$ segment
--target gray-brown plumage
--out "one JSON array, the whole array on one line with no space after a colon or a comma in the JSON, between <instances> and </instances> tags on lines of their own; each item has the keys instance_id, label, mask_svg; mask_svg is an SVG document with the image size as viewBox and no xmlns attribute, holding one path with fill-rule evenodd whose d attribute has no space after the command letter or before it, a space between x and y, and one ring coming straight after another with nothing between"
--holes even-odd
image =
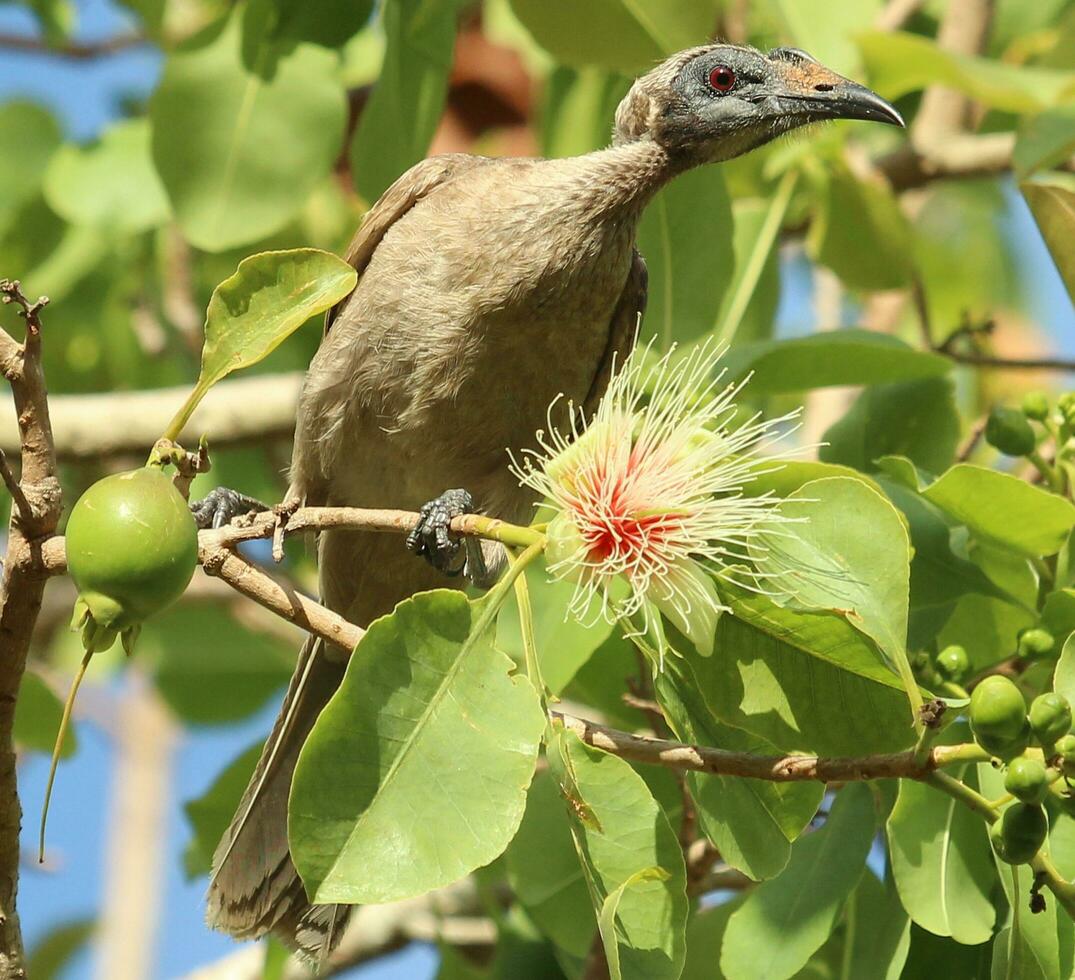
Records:
<instances>
[{"instance_id":1,"label":"gray-brown plumage","mask_svg":"<svg viewBox=\"0 0 1075 980\"><path fill-rule=\"evenodd\" d=\"M416 509L448 487L466 487L478 508L511 521L526 522L534 501L508 472L506 450L531 446L554 397L591 410L605 388L613 362L628 353L646 297L646 267L634 247L638 222L647 203L668 180L690 167L731 158L803 124L832 117L900 122L895 110L867 90L834 74L800 51L782 49L766 54L735 46L711 45L679 53L637 82L618 110L612 147L571 160L492 159L455 155L426 160L405 174L373 207L347 254L361 276L354 293L334 312L305 382L299 409L289 497L309 504ZM238 812L218 851L209 896L209 922L239 937L254 937L273 930L291 945L315 956L330 948L347 916L345 908L309 906L287 853L286 800L297 754L315 719L342 678L344 655L311 641L304 648L281 715ZM365 625L416 591L458 583L405 551L394 536L332 531L320 537L320 584L324 602L357 624Z\"/></svg>"}]
</instances>

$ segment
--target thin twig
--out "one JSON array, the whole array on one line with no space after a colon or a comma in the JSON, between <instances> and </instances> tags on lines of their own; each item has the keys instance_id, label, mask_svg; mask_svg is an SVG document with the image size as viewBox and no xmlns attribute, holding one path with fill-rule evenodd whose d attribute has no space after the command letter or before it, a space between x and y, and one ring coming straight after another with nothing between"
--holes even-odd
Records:
<instances>
[{"instance_id":1,"label":"thin twig","mask_svg":"<svg viewBox=\"0 0 1075 980\"><path fill-rule=\"evenodd\" d=\"M963 442L957 449L956 462L966 462L974 452L983 437L987 422L987 417L983 416L975 421Z\"/></svg>"},{"instance_id":2,"label":"thin twig","mask_svg":"<svg viewBox=\"0 0 1075 980\"><path fill-rule=\"evenodd\" d=\"M146 35L134 32L116 35L103 40L87 42L69 41L59 45L51 45L39 37L4 32L0 34L0 49L36 54L47 55L77 60L88 60L110 55L151 43Z\"/></svg>"},{"instance_id":3,"label":"thin twig","mask_svg":"<svg viewBox=\"0 0 1075 980\"><path fill-rule=\"evenodd\" d=\"M33 515L32 509L22 489L11 470L5 453L0 448L0 477L11 495L14 506L22 520L31 520Z\"/></svg>"},{"instance_id":4,"label":"thin twig","mask_svg":"<svg viewBox=\"0 0 1075 980\"><path fill-rule=\"evenodd\" d=\"M1061 372L1075 372L1075 359L1046 357L1034 358L1010 358L993 356L976 353L964 353L945 348L941 348L936 351L958 363L979 367L1012 370L1045 370Z\"/></svg>"},{"instance_id":5,"label":"thin twig","mask_svg":"<svg viewBox=\"0 0 1075 980\"><path fill-rule=\"evenodd\" d=\"M894 31L901 29L906 23L924 4L926 0L889 0L884 9L879 13L874 22L875 28L879 30Z\"/></svg>"}]
</instances>

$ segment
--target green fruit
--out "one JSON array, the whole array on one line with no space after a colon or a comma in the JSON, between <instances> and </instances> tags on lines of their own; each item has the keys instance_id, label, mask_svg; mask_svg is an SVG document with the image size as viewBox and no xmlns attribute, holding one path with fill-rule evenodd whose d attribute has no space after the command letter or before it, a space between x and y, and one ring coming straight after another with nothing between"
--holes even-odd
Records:
<instances>
[{"instance_id":1,"label":"green fruit","mask_svg":"<svg viewBox=\"0 0 1075 980\"><path fill-rule=\"evenodd\" d=\"M159 468L147 467L104 478L90 487L74 506L67 525L66 542L68 569L80 593L75 612L75 625L85 626L83 637L88 649L99 650L112 645L118 632L131 633L147 618L177 600L189 583L197 563L198 545L196 525L182 496Z\"/></svg>"},{"instance_id":2,"label":"green fruit","mask_svg":"<svg viewBox=\"0 0 1075 980\"><path fill-rule=\"evenodd\" d=\"M1004 784L1006 791L1024 803L1042 803L1047 795L1049 783L1045 765L1035 758L1021 756L1010 761Z\"/></svg>"},{"instance_id":3,"label":"green fruit","mask_svg":"<svg viewBox=\"0 0 1075 980\"><path fill-rule=\"evenodd\" d=\"M1040 695L1032 702L1029 712L1029 721L1035 736L1042 745L1051 745L1071 731L1072 723L1072 709L1067 699L1061 695L1051 692Z\"/></svg>"},{"instance_id":4,"label":"green fruit","mask_svg":"<svg viewBox=\"0 0 1075 980\"><path fill-rule=\"evenodd\" d=\"M1045 840L1048 833L1048 820L1044 809L1039 805L1016 803L1005 810L1000 820L994 824L990 835L999 856L1004 861L1011 864L1020 864L1029 862L1038 852Z\"/></svg>"},{"instance_id":5,"label":"green fruit","mask_svg":"<svg viewBox=\"0 0 1075 980\"><path fill-rule=\"evenodd\" d=\"M970 665L968 656L964 648L959 645L949 645L937 656L935 664L938 671L943 678L951 681L958 682L964 678L969 671Z\"/></svg>"},{"instance_id":6,"label":"green fruit","mask_svg":"<svg viewBox=\"0 0 1075 980\"><path fill-rule=\"evenodd\" d=\"M973 733L981 745L989 750L1015 742L1022 734L1026 724L1026 709L1022 694L1010 679L1002 675L990 675L983 679L973 690L970 702L970 720Z\"/></svg>"},{"instance_id":7,"label":"green fruit","mask_svg":"<svg viewBox=\"0 0 1075 980\"><path fill-rule=\"evenodd\" d=\"M1029 724L1025 722L1022 728L1015 737L994 737L976 733L975 738L979 745L993 756L997 757L1006 762L1022 755L1029 746L1032 734Z\"/></svg>"},{"instance_id":8,"label":"green fruit","mask_svg":"<svg viewBox=\"0 0 1075 980\"><path fill-rule=\"evenodd\" d=\"M1056 740L1055 747L1057 753L1062 760L1066 763L1075 764L1075 734L1067 734Z\"/></svg>"},{"instance_id":9,"label":"green fruit","mask_svg":"<svg viewBox=\"0 0 1075 980\"><path fill-rule=\"evenodd\" d=\"M1048 656L1053 651L1055 644L1055 637L1046 630L1039 628L1033 628L1021 631L1018 641L1018 655L1027 659L1035 659Z\"/></svg>"},{"instance_id":10,"label":"green fruit","mask_svg":"<svg viewBox=\"0 0 1075 980\"><path fill-rule=\"evenodd\" d=\"M1036 436L1025 415L1020 411L1003 407L996 407L990 413L985 430L985 436L988 443L1007 456L1025 456L1034 451L1036 444Z\"/></svg>"},{"instance_id":11,"label":"green fruit","mask_svg":"<svg viewBox=\"0 0 1075 980\"><path fill-rule=\"evenodd\" d=\"M1050 406L1048 397L1045 393L1038 391L1026 393L1022 402L1022 411L1027 418L1037 421L1044 421L1049 417Z\"/></svg>"}]
</instances>

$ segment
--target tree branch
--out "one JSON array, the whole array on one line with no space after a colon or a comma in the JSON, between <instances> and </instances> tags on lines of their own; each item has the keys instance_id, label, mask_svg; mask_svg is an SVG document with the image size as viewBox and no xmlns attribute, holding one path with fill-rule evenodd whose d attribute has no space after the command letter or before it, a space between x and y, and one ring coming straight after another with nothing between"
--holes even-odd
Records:
<instances>
[{"instance_id":1,"label":"tree branch","mask_svg":"<svg viewBox=\"0 0 1075 980\"><path fill-rule=\"evenodd\" d=\"M0 370L10 384L20 431L21 473L18 485L20 493L9 524L6 560L0 582L0 649L4 654L0 667L0 980L25 977L25 960L17 902L20 849L21 809L18 793L15 753L12 734L16 701L47 577L39 571L42 542L54 533L61 517L62 500L56 469L45 383L41 363L41 312L48 302L44 297L32 303L22 292L18 282L0 279L0 300L17 307L26 324L24 342L20 344L0 329Z\"/></svg>"},{"instance_id":2,"label":"tree branch","mask_svg":"<svg viewBox=\"0 0 1075 980\"><path fill-rule=\"evenodd\" d=\"M0 49L33 54L47 55L76 60L88 60L111 55L136 47L151 44L147 35L135 32L120 34L98 41L83 42L69 41L54 47L41 38L27 35L4 32L0 34Z\"/></svg>"},{"instance_id":3,"label":"tree branch","mask_svg":"<svg viewBox=\"0 0 1075 980\"><path fill-rule=\"evenodd\" d=\"M144 457L189 393L189 386L153 390L86 395L60 395L50 401L57 457L62 461L99 460L103 457L128 456ZM224 382L213 387L194 414L186 431L206 436L212 449L292 438L302 374L296 373L261 375ZM19 448L17 414L0 409L0 448L11 453ZM0 362L4 355L0 344Z\"/></svg>"},{"instance_id":4,"label":"tree branch","mask_svg":"<svg viewBox=\"0 0 1075 980\"><path fill-rule=\"evenodd\" d=\"M874 25L878 30L893 31L898 30L903 27L906 23L924 4L926 0L889 0L885 7L877 16Z\"/></svg>"}]
</instances>

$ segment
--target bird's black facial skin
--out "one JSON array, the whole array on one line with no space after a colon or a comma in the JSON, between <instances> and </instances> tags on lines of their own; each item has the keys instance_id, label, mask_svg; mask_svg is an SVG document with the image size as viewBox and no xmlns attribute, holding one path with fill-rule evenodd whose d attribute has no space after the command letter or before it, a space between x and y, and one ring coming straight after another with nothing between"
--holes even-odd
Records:
<instances>
[{"instance_id":1,"label":"bird's black facial skin","mask_svg":"<svg viewBox=\"0 0 1075 980\"><path fill-rule=\"evenodd\" d=\"M902 126L904 122L896 110L872 91L829 70L805 52L791 48L777 48L768 54L732 45L716 45L686 64L673 84L675 95L666 108L662 129L667 144L705 155L710 160L728 159L801 126L828 119L860 119Z\"/></svg>"}]
</instances>

